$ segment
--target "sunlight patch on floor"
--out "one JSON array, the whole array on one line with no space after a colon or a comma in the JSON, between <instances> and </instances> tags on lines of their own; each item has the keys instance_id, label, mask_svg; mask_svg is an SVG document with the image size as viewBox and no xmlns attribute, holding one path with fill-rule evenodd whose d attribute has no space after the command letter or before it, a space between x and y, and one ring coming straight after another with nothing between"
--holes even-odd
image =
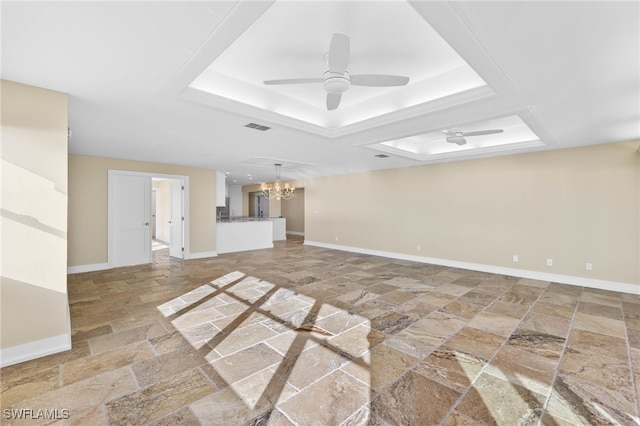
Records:
<instances>
[{"instance_id":1,"label":"sunlight patch on floor","mask_svg":"<svg viewBox=\"0 0 640 426\"><path fill-rule=\"evenodd\" d=\"M369 405L369 366L368 359L370 323L366 318L351 314L337 307L319 302L312 298L238 271L234 271L156 307L195 349L204 350L211 348L203 356L221 379L227 383L248 410L262 409L266 403L272 407L292 399L303 399L320 388L341 390L345 382L355 382L360 391L362 407ZM284 406L279 408L289 419L304 423L301 414ZM342 367L354 362L361 371L356 378L345 373ZM228 393L220 392L220 398L229 398Z\"/></svg>"}]
</instances>

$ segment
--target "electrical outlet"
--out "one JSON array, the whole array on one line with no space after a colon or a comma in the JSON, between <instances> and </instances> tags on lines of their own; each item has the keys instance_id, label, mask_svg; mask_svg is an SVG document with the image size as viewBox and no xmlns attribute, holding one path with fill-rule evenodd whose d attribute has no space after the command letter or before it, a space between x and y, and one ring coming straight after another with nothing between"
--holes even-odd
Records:
<instances>
[{"instance_id":1,"label":"electrical outlet","mask_svg":"<svg viewBox=\"0 0 640 426\"><path fill-rule=\"evenodd\" d=\"M591 271L592 269L592 263L588 262L586 264L586 270Z\"/></svg>"},{"instance_id":2,"label":"electrical outlet","mask_svg":"<svg viewBox=\"0 0 640 426\"><path fill-rule=\"evenodd\" d=\"M516 264L519 260L519 256L515 254L513 256L513 262L516 262Z\"/></svg>"},{"instance_id":3,"label":"electrical outlet","mask_svg":"<svg viewBox=\"0 0 640 426\"><path fill-rule=\"evenodd\" d=\"M417 251L420 251L421 249L421 247L418 243L417 247Z\"/></svg>"},{"instance_id":4,"label":"electrical outlet","mask_svg":"<svg viewBox=\"0 0 640 426\"><path fill-rule=\"evenodd\" d=\"M549 258L547 258L546 263L547 266L553 266L553 259Z\"/></svg>"},{"instance_id":5,"label":"electrical outlet","mask_svg":"<svg viewBox=\"0 0 640 426\"><path fill-rule=\"evenodd\" d=\"M339 239L337 235L335 238L335 241L338 241Z\"/></svg>"}]
</instances>

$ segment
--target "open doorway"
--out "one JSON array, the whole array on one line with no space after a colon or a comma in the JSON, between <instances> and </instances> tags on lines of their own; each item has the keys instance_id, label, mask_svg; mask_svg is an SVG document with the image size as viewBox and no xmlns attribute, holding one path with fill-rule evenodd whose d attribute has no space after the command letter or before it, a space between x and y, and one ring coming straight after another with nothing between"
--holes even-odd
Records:
<instances>
[{"instance_id":1,"label":"open doorway","mask_svg":"<svg viewBox=\"0 0 640 426\"><path fill-rule=\"evenodd\" d=\"M264 197L261 192L250 192L249 195L249 217L263 217L267 218L270 217L269 212L269 200Z\"/></svg>"},{"instance_id":2,"label":"open doorway","mask_svg":"<svg viewBox=\"0 0 640 426\"><path fill-rule=\"evenodd\" d=\"M152 212L152 216L155 217L155 227L156 231L155 236L152 240L152 251L168 249L169 256L182 259L184 255L184 185L182 179L173 179L169 178L153 177L152 182L153 190L155 194L155 208Z\"/></svg>"},{"instance_id":3,"label":"open doorway","mask_svg":"<svg viewBox=\"0 0 640 426\"><path fill-rule=\"evenodd\" d=\"M153 250L168 249L168 256L184 259L188 224L188 216L185 209L188 180L187 176L162 175L129 171L110 170L108 181L108 209L109 213L108 230L108 262L111 267L115 267L149 263L153 261Z\"/></svg>"},{"instance_id":4,"label":"open doorway","mask_svg":"<svg viewBox=\"0 0 640 426\"><path fill-rule=\"evenodd\" d=\"M153 186L156 183L152 182L152 190L151 213L151 222L152 244L152 252L166 248L168 248L168 244L164 241L160 239L158 239L158 235L157 231L158 227L157 212L158 207L157 200L157 188Z\"/></svg>"},{"instance_id":5,"label":"open doorway","mask_svg":"<svg viewBox=\"0 0 640 426\"><path fill-rule=\"evenodd\" d=\"M286 234L289 235L304 237L305 233L305 195L304 188L296 188L295 196L287 201L283 201L281 205L281 211L282 217L286 218Z\"/></svg>"}]
</instances>

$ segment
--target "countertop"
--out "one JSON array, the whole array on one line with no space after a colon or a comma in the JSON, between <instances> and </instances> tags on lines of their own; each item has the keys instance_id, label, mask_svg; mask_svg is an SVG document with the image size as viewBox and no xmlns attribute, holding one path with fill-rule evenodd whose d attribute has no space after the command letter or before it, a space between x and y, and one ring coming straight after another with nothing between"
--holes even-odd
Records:
<instances>
[{"instance_id":1,"label":"countertop","mask_svg":"<svg viewBox=\"0 0 640 426\"><path fill-rule=\"evenodd\" d=\"M217 218L217 223L227 223L248 222L271 221L280 218L272 217L264 217L266 218L254 217L235 216L233 217L225 217Z\"/></svg>"}]
</instances>

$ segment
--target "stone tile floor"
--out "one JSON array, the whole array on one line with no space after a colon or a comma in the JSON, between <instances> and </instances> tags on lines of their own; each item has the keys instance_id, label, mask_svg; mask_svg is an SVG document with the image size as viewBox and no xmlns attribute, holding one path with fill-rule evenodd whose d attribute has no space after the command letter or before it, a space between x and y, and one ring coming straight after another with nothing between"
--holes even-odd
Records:
<instances>
[{"instance_id":1,"label":"stone tile floor","mask_svg":"<svg viewBox=\"0 0 640 426\"><path fill-rule=\"evenodd\" d=\"M182 262L168 257L167 250L157 250L154 264L69 276L73 350L1 369L3 424L44 424L54 422L41 417L65 417L59 424L253 425L359 425L363 424L434 425L639 425L640 349L640 296L303 246L300 238L292 238L270 249ZM42 410L40 419L17 420L9 417L22 409Z\"/></svg>"}]
</instances>

